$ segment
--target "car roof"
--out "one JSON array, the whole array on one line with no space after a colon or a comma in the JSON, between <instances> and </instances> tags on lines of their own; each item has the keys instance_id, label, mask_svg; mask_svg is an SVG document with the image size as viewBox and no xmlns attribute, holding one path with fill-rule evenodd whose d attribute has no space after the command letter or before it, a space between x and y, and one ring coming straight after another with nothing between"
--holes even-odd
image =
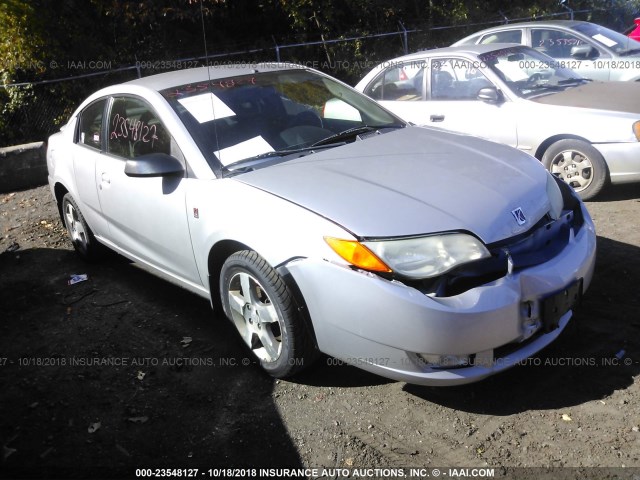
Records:
<instances>
[{"instance_id":1,"label":"car roof","mask_svg":"<svg viewBox=\"0 0 640 480\"><path fill-rule=\"evenodd\" d=\"M407 61L416 60L426 56L448 54L462 54L481 55L493 51L505 48L518 47L525 49L530 48L521 44L515 43L493 43L491 44L487 44L477 45L473 44L469 45L463 45L424 50L400 57L394 58L393 61Z\"/></svg>"},{"instance_id":2,"label":"car roof","mask_svg":"<svg viewBox=\"0 0 640 480\"><path fill-rule=\"evenodd\" d=\"M493 27L476 32L468 36L467 38L481 34L495 31L499 31L524 27L561 27L572 28L578 25L585 24L589 24L590 22L571 20L549 20L547 21L534 21L514 23L505 24Z\"/></svg>"},{"instance_id":3,"label":"car roof","mask_svg":"<svg viewBox=\"0 0 640 480\"><path fill-rule=\"evenodd\" d=\"M133 80L124 83L124 85L134 85L143 87L158 91L173 87L206 81L272 71L285 70L294 68L299 69L304 68L298 65L287 63L272 63L250 64L242 64L219 66L203 67L180 70L148 76Z\"/></svg>"}]
</instances>

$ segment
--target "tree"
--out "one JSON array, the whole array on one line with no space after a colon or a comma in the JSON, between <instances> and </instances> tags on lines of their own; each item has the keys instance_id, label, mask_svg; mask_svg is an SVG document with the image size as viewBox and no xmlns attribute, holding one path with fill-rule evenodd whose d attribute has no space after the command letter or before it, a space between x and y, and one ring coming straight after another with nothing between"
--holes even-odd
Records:
<instances>
[{"instance_id":1,"label":"tree","mask_svg":"<svg viewBox=\"0 0 640 480\"><path fill-rule=\"evenodd\" d=\"M39 48L42 44L41 38L34 34L33 21L35 15L33 7L26 3L14 0L6 0L0 6L0 23L3 27L0 31L0 80L4 86L20 80L22 72L35 72L42 71L43 66L42 59L39 53ZM24 88L9 87L0 89L0 144L7 144L17 136L14 131L13 121L16 114L23 105L27 103L32 95L31 90Z\"/></svg>"},{"instance_id":2,"label":"tree","mask_svg":"<svg viewBox=\"0 0 640 480\"><path fill-rule=\"evenodd\" d=\"M4 0L0 5L0 79L4 85L30 81L35 85L0 88L0 145L25 140L44 139L63 121L83 98L100 87L134 78L138 73L135 69L117 70L122 67L158 65L162 68L140 68L142 76L172 69L172 60L203 57L206 50L212 59L249 62L275 59L275 45L314 41L318 45L280 49L281 60L309 63L352 83L375 63L397 56L405 50L403 28L416 31L409 35L409 51L444 46L491 23L561 12L569 13L567 9L593 9L590 20L619 29L631 24L633 17L640 14L640 0L566 0L563 5L557 0L488 0L397 0L390 2L379 0L182 0ZM39 85L39 81L81 76L85 74L98 75L79 80ZM345 39L395 31L399 33L374 39L339 41ZM239 52L236 56L217 57L230 52Z\"/></svg>"}]
</instances>

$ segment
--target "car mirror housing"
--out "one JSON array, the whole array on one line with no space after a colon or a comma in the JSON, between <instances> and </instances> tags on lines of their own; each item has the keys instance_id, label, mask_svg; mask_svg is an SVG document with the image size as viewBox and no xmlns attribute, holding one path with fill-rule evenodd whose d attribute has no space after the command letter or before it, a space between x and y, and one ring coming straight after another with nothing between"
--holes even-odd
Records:
<instances>
[{"instance_id":1,"label":"car mirror housing","mask_svg":"<svg viewBox=\"0 0 640 480\"><path fill-rule=\"evenodd\" d=\"M503 99L501 94L496 87L486 87L479 90L478 93L477 98L487 103L496 104L498 103Z\"/></svg>"},{"instance_id":2,"label":"car mirror housing","mask_svg":"<svg viewBox=\"0 0 640 480\"><path fill-rule=\"evenodd\" d=\"M572 47L570 53L571 57L579 59L588 59L597 57L598 53L596 49L590 45L584 44L582 45L577 45Z\"/></svg>"},{"instance_id":3,"label":"car mirror housing","mask_svg":"<svg viewBox=\"0 0 640 480\"><path fill-rule=\"evenodd\" d=\"M127 176L134 177L158 177L181 174L184 172L184 168L180 161L174 157L164 153L151 153L127 160L124 171Z\"/></svg>"}]
</instances>

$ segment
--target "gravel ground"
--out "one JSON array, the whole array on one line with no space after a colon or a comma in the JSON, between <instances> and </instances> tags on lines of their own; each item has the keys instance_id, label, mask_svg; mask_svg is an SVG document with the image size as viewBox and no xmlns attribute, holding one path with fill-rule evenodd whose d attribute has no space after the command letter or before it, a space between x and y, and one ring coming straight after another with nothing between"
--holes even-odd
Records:
<instances>
[{"instance_id":1,"label":"gravel ground","mask_svg":"<svg viewBox=\"0 0 640 480\"><path fill-rule=\"evenodd\" d=\"M273 381L249 358L231 326L204 300L155 277L115 254L98 264L86 264L76 257L58 218L48 187L0 195L0 398L1 478L135 478L137 468L198 469L198 478L220 477L218 467L310 469L305 476L327 478L355 477L386 478L402 475L433 479L433 468L440 468L442 476L460 476L459 468L494 468L494 476L506 478L539 478L550 471L519 467L561 468L562 478L640 478L640 324L638 287L640 283L640 186L613 187L603 199L587 204L598 229L598 258L594 280L570 326L556 342L525 365L471 386L429 389L390 381L323 357L314 368L292 381ZM67 285L72 274L88 274L88 281ZM248 478L262 476L260 470L232 472ZM388 470L412 467L426 470L418 472Z\"/></svg>"}]
</instances>

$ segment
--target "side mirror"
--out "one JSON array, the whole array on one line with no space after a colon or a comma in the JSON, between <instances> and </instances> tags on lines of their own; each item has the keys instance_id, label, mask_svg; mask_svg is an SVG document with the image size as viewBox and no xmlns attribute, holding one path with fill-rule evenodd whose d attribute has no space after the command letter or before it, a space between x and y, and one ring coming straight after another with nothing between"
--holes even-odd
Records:
<instances>
[{"instance_id":1,"label":"side mirror","mask_svg":"<svg viewBox=\"0 0 640 480\"><path fill-rule=\"evenodd\" d=\"M496 104L498 103L503 99L501 94L496 87L485 87L478 91L477 99L492 104Z\"/></svg>"},{"instance_id":2,"label":"side mirror","mask_svg":"<svg viewBox=\"0 0 640 480\"><path fill-rule=\"evenodd\" d=\"M571 47L570 53L571 57L578 59L587 59L594 58L598 56L598 52L592 45L582 44L584 45L579 45Z\"/></svg>"},{"instance_id":3,"label":"side mirror","mask_svg":"<svg viewBox=\"0 0 640 480\"><path fill-rule=\"evenodd\" d=\"M184 168L178 159L164 153L151 153L127 160L124 171L127 176L134 177L160 177L181 174L184 172Z\"/></svg>"}]
</instances>

